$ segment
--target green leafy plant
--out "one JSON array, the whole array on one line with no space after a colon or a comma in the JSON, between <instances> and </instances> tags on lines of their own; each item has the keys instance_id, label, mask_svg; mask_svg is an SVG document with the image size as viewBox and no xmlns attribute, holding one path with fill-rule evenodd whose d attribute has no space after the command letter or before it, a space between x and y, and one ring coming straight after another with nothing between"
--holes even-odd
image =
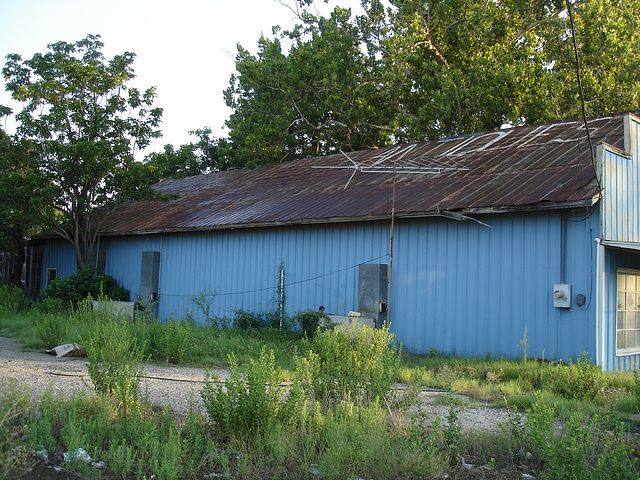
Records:
<instances>
[{"instance_id":1,"label":"green leafy plant","mask_svg":"<svg viewBox=\"0 0 640 480\"><path fill-rule=\"evenodd\" d=\"M113 277L102 274L98 274L90 268L86 268L80 271L72 273L65 278L57 277L48 285L44 292L45 298L56 298L61 300L67 304L71 303L76 304L88 297L97 298L102 297L109 300L128 301L130 297L130 292L117 284Z\"/></svg>"},{"instance_id":2,"label":"green leafy plant","mask_svg":"<svg viewBox=\"0 0 640 480\"><path fill-rule=\"evenodd\" d=\"M207 372L201 395L207 413L216 426L224 435L245 434L268 431L276 423L290 423L295 421L296 414L302 406L303 397L298 387L294 386L285 399L285 390L279 387L281 372L275 365L275 352L263 350L257 362L252 359L247 365L239 366L236 359L232 354L229 358L230 368L230 376L223 381L215 373Z\"/></svg>"},{"instance_id":3,"label":"green leafy plant","mask_svg":"<svg viewBox=\"0 0 640 480\"><path fill-rule=\"evenodd\" d=\"M461 457L464 452L464 441L461 424L459 419L460 409L452 405L449 409L447 417L447 426L444 432L444 436L443 440L445 449L447 453L454 462L457 462Z\"/></svg>"},{"instance_id":4,"label":"green leafy plant","mask_svg":"<svg viewBox=\"0 0 640 480\"><path fill-rule=\"evenodd\" d=\"M633 379L632 392L636 411L640 414L640 376L637 371L633 371Z\"/></svg>"},{"instance_id":5,"label":"green leafy plant","mask_svg":"<svg viewBox=\"0 0 640 480\"><path fill-rule=\"evenodd\" d=\"M47 349L63 344L68 334L69 326L68 320L66 316L59 314L44 314L46 315L41 315L36 318L37 333L39 338Z\"/></svg>"},{"instance_id":6,"label":"green leafy plant","mask_svg":"<svg viewBox=\"0 0 640 480\"><path fill-rule=\"evenodd\" d=\"M564 426L556 422L557 406L551 406L544 402L540 393L537 393L535 402L527 411L527 419L526 428L521 429L524 434L526 447L532 454L545 478L553 480L574 479L640 479L633 467L637 461L628 446L623 426L619 425L614 432L608 432L599 424L600 418L596 415L585 418L578 415L571 416Z\"/></svg>"},{"instance_id":7,"label":"green leafy plant","mask_svg":"<svg viewBox=\"0 0 640 480\"><path fill-rule=\"evenodd\" d=\"M310 339L315 336L319 328L322 330L326 330L333 325L329 316L323 312L316 312L309 309L302 311L296 312L292 319L292 323L296 326Z\"/></svg>"},{"instance_id":8,"label":"green leafy plant","mask_svg":"<svg viewBox=\"0 0 640 480\"><path fill-rule=\"evenodd\" d=\"M108 396L114 400L119 410L126 414L130 413L139 407L139 390L144 360L143 354L144 348L135 333L133 325L107 310L99 310L90 321L86 332L81 340L89 358L88 373L98 393L102 395Z\"/></svg>"},{"instance_id":9,"label":"green leafy plant","mask_svg":"<svg viewBox=\"0 0 640 480\"><path fill-rule=\"evenodd\" d=\"M325 400L331 403L350 398L358 404L369 404L376 399L388 399L399 370L401 347L396 342L387 325L377 329L355 324L330 330L314 338L310 349L300 363L300 368L308 382L311 390L316 399Z\"/></svg>"},{"instance_id":10,"label":"green leafy plant","mask_svg":"<svg viewBox=\"0 0 640 480\"><path fill-rule=\"evenodd\" d=\"M4 478L10 471L17 472L29 469L33 463L33 456L23 443L22 439L25 435L25 425L33 408L30 392L25 388L18 385L14 380L0 388L0 478Z\"/></svg>"},{"instance_id":11,"label":"green leafy plant","mask_svg":"<svg viewBox=\"0 0 640 480\"><path fill-rule=\"evenodd\" d=\"M280 318L277 311L269 311L258 313L248 311L241 309L233 309L234 317L234 325L242 330L274 328L280 328Z\"/></svg>"},{"instance_id":12,"label":"green leafy plant","mask_svg":"<svg viewBox=\"0 0 640 480\"><path fill-rule=\"evenodd\" d=\"M149 336L150 346L153 355L160 357L171 363L177 364L182 363L193 341L192 334L193 326L189 321L171 318L167 322L161 323L157 322L150 327Z\"/></svg>"},{"instance_id":13,"label":"green leafy plant","mask_svg":"<svg viewBox=\"0 0 640 480\"><path fill-rule=\"evenodd\" d=\"M598 366L590 362L585 351L575 364L571 363L568 365L550 365L545 373L546 375L544 381L551 391L556 394L568 399L576 399L595 400L599 394L603 393L604 385L601 372Z\"/></svg>"},{"instance_id":14,"label":"green leafy plant","mask_svg":"<svg viewBox=\"0 0 640 480\"><path fill-rule=\"evenodd\" d=\"M59 298L43 297L33 305L32 312L45 315L48 314L57 314L66 313L69 304L63 300Z\"/></svg>"},{"instance_id":15,"label":"green leafy plant","mask_svg":"<svg viewBox=\"0 0 640 480\"><path fill-rule=\"evenodd\" d=\"M220 318L214 315L212 311L213 303L217 293L206 290L199 293L190 298L190 302L194 304L201 312L207 325L214 328L228 328L228 322L225 323L226 318L224 317Z\"/></svg>"},{"instance_id":16,"label":"green leafy plant","mask_svg":"<svg viewBox=\"0 0 640 480\"><path fill-rule=\"evenodd\" d=\"M26 309L31 305L30 299L20 287L13 285L0 285L0 314L13 313L17 313Z\"/></svg>"}]
</instances>

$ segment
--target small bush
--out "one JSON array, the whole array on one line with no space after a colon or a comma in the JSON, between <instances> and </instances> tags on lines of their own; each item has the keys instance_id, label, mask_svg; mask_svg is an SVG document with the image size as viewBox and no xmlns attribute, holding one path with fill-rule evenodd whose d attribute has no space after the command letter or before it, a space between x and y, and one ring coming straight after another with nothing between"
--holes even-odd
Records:
<instances>
[{"instance_id":1,"label":"small bush","mask_svg":"<svg viewBox=\"0 0 640 480\"><path fill-rule=\"evenodd\" d=\"M102 274L98 274L89 267L84 270L70 274L66 278L58 277L53 280L47 287L44 292L44 298L54 298L62 300L66 304L73 303L74 305L88 297L97 298L101 297L107 300L128 301L130 297L130 292L117 284L113 277Z\"/></svg>"},{"instance_id":2,"label":"small bush","mask_svg":"<svg viewBox=\"0 0 640 480\"><path fill-rule=\"evenodd\" d=\"M89 359L88 372L97 392L114 400L118 409L127 414L139 406L139 390L144 360L143 356L144 346L140 344L135 331L135 326L117 317L104 309L93 316L81 341L87 353Z\"/></svg>"},{"instance_id":3,"label":"small bush","mask_svg":"<svg viewBox=\"0 0 640 480\"><path fill-rule=\"evenodd\" d=\"M301 330L309 339L313 338L318 330L318 328L325 330L331 327L332 323L328 315L323 312L316 312L309 309L307 310L297 312L292 319L292 324Z\"/></svg>"},{"instance_id":4,"label":"small bush","mask_svg":"<svg viewBox=\"0 0 640 480\"><path fill-rule=\"evenodd\" d=\"M178 364L182 362L193 340L192 335L192 325L187 321L171 318L165 323L154 323L150 329L149 336L149 340L151 344L151 353L155 356L159 357L171 363Z\"/></svg>"},{"instance_id":5,"label":"small bush","mask_svg":"<svg viewBox=\"0 0 640 480\"><path fill-rule=\"evenodd\" d=\"M242 330L276 328L276 329L281 327L280 317L276 311L268 311L259 313L251 312L241 309L233 309L234 317L234 325Z\"/></svg>"},{"instance_id":6,"label":"small bush","mask_svg":"<svg viewBox=\"0 0 640 480\"><path fill-rule=\"evenodd\" d=\"M16 313L28 309L31 303L29 297L25 294L24 290L17 286L11 285L0 285L0 313Z\"/></svg>"},{"instance_id":7,"label":"small bush","mask_svg":"<svg viewBox=\"0 0 640 480\"><path fill-rule=\"evenodd\" d=\"M395 336L389 332L388 326L378 329L357 325L345 326L327 332L314 338L310 349L302 360L299 366L307 380L316 399L328 401L332 403L350 398L358 404L369 404L377 398L381 400L388 397L399 372L401 347L396 344Z\"/></svg>"},{"instance_id":8,"label":"small bush","mask_svg":"<svg viewBox=\"0 0 640 480\"><path fill-rule=\"evenodd\" d=\"M601 394L604 388L604 383L601 370L598 366L590 362L585 351L575 364L550 366L543 381L553 393L567 399L588 400L593 401Z\"/></svg>"},{"instance_id":9,"label":"small bush","mask_svg":"<svg viewBox=\"0 0 640 480\"><path fill-rule=\"evenodd\" d=\"M66 339L69 328L69 324L67 318L60 314L45 314L37 317L36 324L38 337L47 349L49 349L59 345L64 344Z\"/></svg>"},{"instance_id":10,"label":"small bush","mask_svg":"<svg viewBox=\"0 0 640 480\"><path fill-rule=\"evenodd\" d=\"M280 369L275 366L275 355L273 351L267 353L264 348L258 361L251 360L248 364L239 367L234 356L230 356L230 377L223 381L215 374L207 372L201 396L208 415L223 435L262 433L267 431L276 423L289 424L295 421L297 413L302 408L303 396L297 387L293 387L285 401L285 390L279 387Z\"/></svg>"},{"instance_id":11,"label":"small bush","mask_svg":"<svg viewBox=\"0 0 640 480\"><path fill-rule=\"evenodd\" d=\"M64 300L57 298L45 297L34 303L32 311L35 313L44 314L42 315L53 314L58 314L66 312L70 304L65 304Z\"/></svg>"},{"instance_id":12,"label":"small bush","mask_svg":"<svg viewBox=\"0 0 640 480\"><path fill-rule=\"evenodd\" d=\"M628 445L623 427L619 426L614 433L605 431L598 423L598 416L592 416L585 422L577 416L570 417L563 429L558 429L555 424L556 408L546 405L538 393L536 401L527 412L528 418L526 436L527 447L534 455L545 478L554 480L569 479L583 479L598 480L602 479L637 480L639 476L634 467L637 461Z\"/></svg>"}]
</instances>

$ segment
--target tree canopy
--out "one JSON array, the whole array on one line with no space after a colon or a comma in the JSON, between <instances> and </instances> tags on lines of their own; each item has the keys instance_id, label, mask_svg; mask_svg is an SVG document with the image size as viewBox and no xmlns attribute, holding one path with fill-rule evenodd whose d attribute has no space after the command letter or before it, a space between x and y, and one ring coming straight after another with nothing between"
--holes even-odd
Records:
<instances>
[{"instance_id":1,"label":"tree canopy","mask_svg":"<svg viewBox=\"0 0 640 480\"><path fill-rule=\"evenodd\" d=\"M361 0L365 13L354 17L349 10L336 7L327 19L307 10L310 0L299 0L292 9L298 12L299 24L290 31L278 31L275 39L260 38L257 56L239 45L236 60L236 70L225 93L226 104L234 110L228 119L229 141L221 153L239 164L267 163L344 150L370 148L395 142L422 140L495 129L508 122L515 125L578 117L582 110L577 85L572 41L574 33L577 40L587 114L594 115L640 108L640 16L640 0L570 0L575 20L575 33L569 26L566 0L389 0L385 5L379 0Z\"/></svg>"},{"instance_id":2,"label":"tree canopy","mask_svg":"<svg viewBox=\"0 0 640 480\"><path fill-rule=\"evenodd\" d=\"M74 248L78 270L83 269L96 241L98 229L105 214L117 204L128 199L154 196L148 185L150 179L145 167L134 160L134 153L139 149L146 147L151 139L160 136L159 126L162 110L153 106L155 90L150 88L142 92L126 84L135 77L132 65L135 57L134 53L126 52L107 61L101 51L103 45L98 36L91 35L75 43L59 42L48 46L48 51L25 61L17 54L9 54L2 72L6 82L6 88L16 100L22 102L24 108L15 116L19 123L17 134L21 141L30 142L37 147L39 173L50 180L53 191L50 205L59 212L62 223L52 223L51 228L71 243Z\"/></svg>"},{"instance_id":3,"label":"tree canopy","mask_svg":"<svg viewBox=\"0 0 640 480\"><path fill-rule=\"evenodd\" d=\"M219 153L219 146L225 144L225 140L214 137L210 128L206 127L188 133L197 137L197 141L181 145L176 149L172 144L166 144L163 151L150 153L145 158L145 164L152 179L156 181L166 178L177 178L207 173L226 169L234 165L227 163L229 159L223 158Z\"/></svg>"}]
</instances>

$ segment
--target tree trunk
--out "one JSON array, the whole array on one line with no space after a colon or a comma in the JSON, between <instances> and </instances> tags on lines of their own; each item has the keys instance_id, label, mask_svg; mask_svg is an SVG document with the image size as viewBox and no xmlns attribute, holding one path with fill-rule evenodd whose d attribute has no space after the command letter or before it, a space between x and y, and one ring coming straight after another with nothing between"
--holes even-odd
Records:
<instances>
[{"instance_id":1,"label":"tree trunk","mask_svg":"<svg viewBox=\"0 0 640 480\"><path fill-rule=\"evenodd\" d=\"M77 271L81 271L85 269L87 265L87 256L85 252L85 247L84 243L79 240L73 243L74 252L76 257L76 261Z\"/></svg>"}]
</instances>

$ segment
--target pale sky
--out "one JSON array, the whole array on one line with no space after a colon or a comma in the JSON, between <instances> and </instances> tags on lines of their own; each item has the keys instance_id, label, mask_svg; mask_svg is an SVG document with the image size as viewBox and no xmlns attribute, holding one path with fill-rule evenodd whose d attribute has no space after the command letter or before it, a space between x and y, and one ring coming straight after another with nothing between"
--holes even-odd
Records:
<instances>
[{"instance_id":1,"label":"pale sky","mask_svg":"<svg viewBox=\"0 0 640 480\"><path fill-rule=\"evenodd\" d=\"M16 53L29 60L35 53L46 53L47 45L60 41L71 43L85 38L87 34L100 34L105 58L128 51L137 54L133 67L137 78L130 84L142 89L157 86L157 97L154 105L164 109L162 124L163 138L155 141L147 151L160 151L166 142L177 146L195 140L187 131L209 126L217 137L226 135L223 125L231 112L225 105L222 93L229 85L230 76L235 70L234 59L238 42L254 54L257 50L257 42L261 34L272 38L272 25L291 27L295 22L293 12L274 0L0 0L0 49L1 67L5 64L7 54ZM325 16L337 5L359 9L360 0L316 0L317 6ZM11 107L16 114L21 106L11 99L4 86L4 80L1 76L0 104ZM8 123L2 127L12 134L14 125Z\"/></svg>"}]
</instances>

